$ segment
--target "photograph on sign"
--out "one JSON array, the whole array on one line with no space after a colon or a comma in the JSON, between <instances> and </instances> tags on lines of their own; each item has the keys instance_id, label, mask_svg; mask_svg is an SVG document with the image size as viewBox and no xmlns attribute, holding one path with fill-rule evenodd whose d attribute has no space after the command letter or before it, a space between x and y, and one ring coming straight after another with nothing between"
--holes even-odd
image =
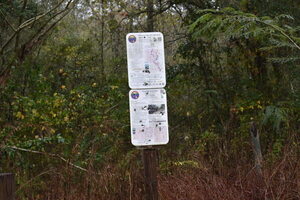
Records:
<instances>
[{"instance_id":1,"label":"photograph on sign","mask_svg":"<svg viewBox=\"0 0 300 200\"><path fill-rule=\"evenodd\" d=\"M131 33L127 34L126 38L127 54L128 76L129 82L129 87L138 89L145 88L160 88L166 86L165 66L164 43L163 34L159 32L147 32L143 33Z\"/></svg>"},{"instance_id":2,"label":"photograph on sign","mask_svg":"<svg viewBox=\"0 0 300 200\"><path fill-rule=\"evenodd\" d=\"M168 128L167 102L166 91L163 89L145 89L143 90L132 90L129 92L130 110L131 134L131 141L133 145L137 146L160 145L167 144L169 139Z\"/></svg>"}]
</instances>

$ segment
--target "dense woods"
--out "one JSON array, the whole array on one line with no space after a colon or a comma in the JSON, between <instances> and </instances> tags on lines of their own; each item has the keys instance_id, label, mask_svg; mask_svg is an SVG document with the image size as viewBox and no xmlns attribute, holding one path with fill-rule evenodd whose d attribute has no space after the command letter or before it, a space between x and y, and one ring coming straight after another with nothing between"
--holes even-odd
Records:
<instances>
[{"instance_id":1,"label":"dense woods","mask_svg":"<svg viewBox=\"0 0 300 200\"><path fill-rule=\"evenodd\" d=\"M0 0L0 173L9 172L15 174L17 200L54 200L143 199L145 193L140 150L130 143L130 130L125 35L130 32L158 31L164 33L165 45L170 142L166 145L158 147L159 168L158 185L160 199L211 200L293 200L300 199L300 0L276 0L272 1L250 0L143 0ZM259 171L250 139L254 128L259 133L262 159Z\"/></svg>"}]
</instances>

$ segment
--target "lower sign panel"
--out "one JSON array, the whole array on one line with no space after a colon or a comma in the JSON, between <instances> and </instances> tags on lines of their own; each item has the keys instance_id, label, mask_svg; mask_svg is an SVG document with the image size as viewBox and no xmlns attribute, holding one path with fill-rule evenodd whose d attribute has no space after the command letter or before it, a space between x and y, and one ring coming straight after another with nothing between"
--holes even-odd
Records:
<instances>
[{"instance_id":1,"label":"lower sign panel","mask_svg":"<svg viewBox=\"0 0 300 200\"><path fill-rule=\"evenodd\" d=\"M133 145L137 146L160 145L167 144L169 140L168 127L167 101L166 92L164 89L145 89L143 90L131 90L129 93L130 110L131 132L131 141Z\"/></svg>"}]
</instances>

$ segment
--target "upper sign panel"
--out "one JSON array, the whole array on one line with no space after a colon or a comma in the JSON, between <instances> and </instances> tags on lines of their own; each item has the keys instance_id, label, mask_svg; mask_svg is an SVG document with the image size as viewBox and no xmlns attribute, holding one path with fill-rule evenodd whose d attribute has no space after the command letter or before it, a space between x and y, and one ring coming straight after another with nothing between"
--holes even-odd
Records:
<instances>
[{"instance_id":1,"label":"upper sign panel","mask_svg":"<svg viewBox=\"0 0 300 200\"><path fill-rule=\"evenodd\" d=\"M127 34L126 38L127 48L127 59L128 69L129 87L133 89L152 88L158 88L165 87L166 83L165 68L164 43L163 34L159 32L145 32L143 33L131 33Z\"/></svg>"}]
</instances>

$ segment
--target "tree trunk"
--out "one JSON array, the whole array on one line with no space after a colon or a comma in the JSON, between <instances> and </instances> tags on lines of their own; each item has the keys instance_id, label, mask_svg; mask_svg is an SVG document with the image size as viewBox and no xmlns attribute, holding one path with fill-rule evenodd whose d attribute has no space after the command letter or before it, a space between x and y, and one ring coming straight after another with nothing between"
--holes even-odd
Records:
<instances>
[{"instance_id":1,"label":"tree trunk","mask_svg":"<svg viewBox=\"0 0 300 200\"><path fill-rule=\"evenodd\" d=\"M257 174L262 175L262 156L260 142L259 137L259 133L256 125L255 122L253 122L251 123L250 132L252 144L254 155L255 163L255 167Z\"/></svg>"},{"instance_id":2,"label":"tree trunk","mask_svg":"<svg viewBox=\"0 0 300 200\"><path fill-rule=\"evenodd\" d=\"M147 7L147 30L148 32L152 32L154 29L154 7L153 0L148 0Z\"/></svg>"},{"instance_id":3,"label":"tree trunk","mask_svg":"<svg viewBox=\"0 0 300 200\"><path fill-rule=\"evenodd\" d=\"M104 0L102 0L101 3L101 12L102 10L101 15L102 13L101 20L101 74L102 82L105 82L106 78L105 74L104 57L104 25L105 27L104 20Z\"/></svg>"}]
</instances>

